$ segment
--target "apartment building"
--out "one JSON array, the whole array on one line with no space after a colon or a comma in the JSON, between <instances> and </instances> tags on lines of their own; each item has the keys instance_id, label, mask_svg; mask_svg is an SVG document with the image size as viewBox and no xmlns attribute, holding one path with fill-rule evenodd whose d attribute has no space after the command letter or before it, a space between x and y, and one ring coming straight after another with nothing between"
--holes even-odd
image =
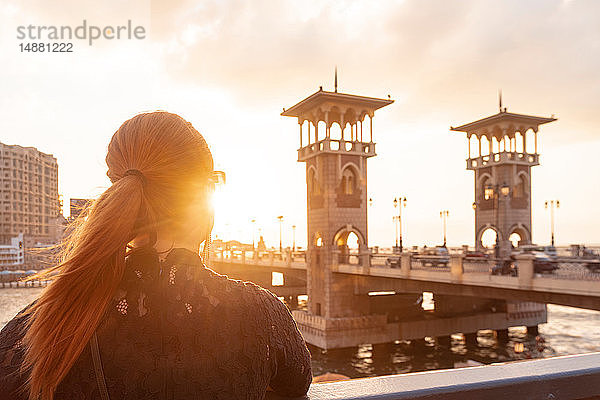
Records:
<instances>
[{"instance_id":1,"label":"apartment building","mask_svg":"<svg viewBox=\"0 0 600 400\"><path fill-rule=\"evenodd\" d=\"M58 242L62 235L61 225L64 220L60 211L60 205L58 191L58 167L56 158L50 154L43 153L32 147L25 147L0 143L0 244L11 244L11 239L23 234L25 247Z\"/></svg>"}]
</instances>

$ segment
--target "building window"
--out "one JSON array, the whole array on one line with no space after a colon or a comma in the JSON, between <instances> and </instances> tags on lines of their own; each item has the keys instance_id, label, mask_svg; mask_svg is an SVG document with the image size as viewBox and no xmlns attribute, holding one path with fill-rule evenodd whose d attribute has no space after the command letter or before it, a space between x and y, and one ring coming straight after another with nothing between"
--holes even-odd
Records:
<instances>
[{"instance_id":1,"label":"building window","mask_svg":"<svg viewBox=\"0 0 600 400\"><path fill-rule=\"evenodd\" d=\"M520 176L517 178L517 182L513 189L513 197L516 198L521 198L525 197L525 183L524 178Z\"/></svg>"},{"instance_id":2,"label":"building window","mask_svg":"<svg viewBox=\"0 0 600 400\"><path fill-rule=\"evenodd\" d=\"M345 168L342 174L342 193L347 195L351 195L355 192L356 184L356 177L354 173L351 168Z\"/></svg>"}]
</instances>

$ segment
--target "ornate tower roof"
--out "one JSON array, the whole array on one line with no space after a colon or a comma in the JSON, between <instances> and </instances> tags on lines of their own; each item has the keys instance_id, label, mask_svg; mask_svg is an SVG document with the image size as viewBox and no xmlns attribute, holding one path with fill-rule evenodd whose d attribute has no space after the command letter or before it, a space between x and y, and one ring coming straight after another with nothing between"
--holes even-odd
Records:
<instances>
[{"instance_id":1,"label":"ornate tower roof","mask_svg":"<svg viewBox=\"0 0 600 400\"><path fill-rule=\"evenodd\" d=\"M343 126L347 123L353 124L358 121L363 121L366 115L373 117L374 111L395 102L393 100L377 98L334 92L325 91L321 89L289 108L284 110L281 114L283 116L298 117L300 121L308 120L314 123L321 121L325 121L328 126L336 122Z\"/></svg>"},{"instance_id":2,"label":"ornate tower roof","mask_svg":"<svg viewBox=\"0 0 600 400\"><path fill-rule=\"evenodd\" d=\"M488 117L484 118L456 127L450 127L450 130L460 132L466 132L468 136L475 135L479 137L485 136L489 138L493 137L500 138L504 136L508 136L514 139L516 131L522 134L531 129L536 133L540 125L555 121L555 117L540 117L522 114L507 112L505 108L503 111Z\"/></svg>"}]
</instances>

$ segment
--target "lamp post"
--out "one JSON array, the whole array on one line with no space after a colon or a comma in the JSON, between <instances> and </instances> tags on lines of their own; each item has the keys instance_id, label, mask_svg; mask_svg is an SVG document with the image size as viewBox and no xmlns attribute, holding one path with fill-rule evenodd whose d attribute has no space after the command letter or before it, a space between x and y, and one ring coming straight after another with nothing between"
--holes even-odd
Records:
<instances>
[{"instance_id":1,"label":"lamp post","mask_svg":"<svg viewBox=\"0 0 600 400\"><path fill-rule=\"evenodd\" d=\"M296 229L296 225L292 225L293 237L293 243L292 252L295 252L295 239Z\"/></svg>"},{"instance_id":2,"label":"lamp post","mask_svg":"<svg viewBox=\"0 0 600 400\"><path fill-rule=\"evenodd\" d=\"M255 248L255 227L256 219L252 218L254 219L251 219L252 233L252 250L254 254Z\"/></svg>"},{"instance_id":3,"label":"lamp post","mask_svg":"<svg viewBox=\"0 0 600 400\"><path fill-rule=\"evenodd\" d=\"M282 217L281 215L276 218L279 220L279 244L280 254L282 251L282 229L283 215Z\"/></svg>"},{"instance_id":4,"label":"lamp post","mask_svg":"<svg viewBox=\"0 0 600 400\"><path fill-rule=\"evenodd\" d=\"M548 200L550 201L545 201L545 209L550 209L551 227L551 246L554 247L555 245L555 209L557 209L561 206L559 200Z\"/></svg>"},{"instance_id":5,"label":"lamp post","mask_svg":"<svg viewBox=\"0 0 600 400\"><path fill-rule=\"evenodd\" d=\"M407 197L399 197L394 199L393 204L394 204L394 208L398 208L398 215L394 216L393 219L396 223L396 239L395 252L402 252L403 247L402 234L402 224L401 220L402 216L402 208L405 208L407 203Z\"/></svg>"},{"instance_id":6,"label":"lamp post","mask_svg":"<svg viewBox=\"0 0 600 400\"><path fill-rule=\"evenodd\" d=\"M447 241L447 220L449 216L449 210L443 210L441 211L440 212L440 218L442 219L443 231L443 247L446 247Z\"/></svg>"}]
</instances>

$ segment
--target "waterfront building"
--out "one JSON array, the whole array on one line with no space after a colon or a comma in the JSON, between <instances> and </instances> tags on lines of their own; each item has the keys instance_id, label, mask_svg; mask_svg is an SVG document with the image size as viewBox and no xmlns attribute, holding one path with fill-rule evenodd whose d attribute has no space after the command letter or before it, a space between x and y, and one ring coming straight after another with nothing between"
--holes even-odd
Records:
<instances>
[{"instance_id":1,"label":"waterfront building","mask_svg":"<svg viewBox=\"0 0 600 400\"><path fill-rule=\"evenodd\" d=\"M23 234L20 234L12 238L8 244L0 244L0 269L13 268L24 264L24 253L23 238Z\"/></svg>"},{"instance_id":2,"label":"waterfront building","mask_svg":"<svg viewBox=\"0 0 600 400\"><path fill-rule=\"evenodd\" d=\"M56 158L52 155L44 153L33 147L25 147L0 143L0 244L11 244L11 239L19 235L23 235L23 244L25 248L41 244L57 243L62 237L64 226L58 192L58 166Z\"/></svg>"}]
</instances>

